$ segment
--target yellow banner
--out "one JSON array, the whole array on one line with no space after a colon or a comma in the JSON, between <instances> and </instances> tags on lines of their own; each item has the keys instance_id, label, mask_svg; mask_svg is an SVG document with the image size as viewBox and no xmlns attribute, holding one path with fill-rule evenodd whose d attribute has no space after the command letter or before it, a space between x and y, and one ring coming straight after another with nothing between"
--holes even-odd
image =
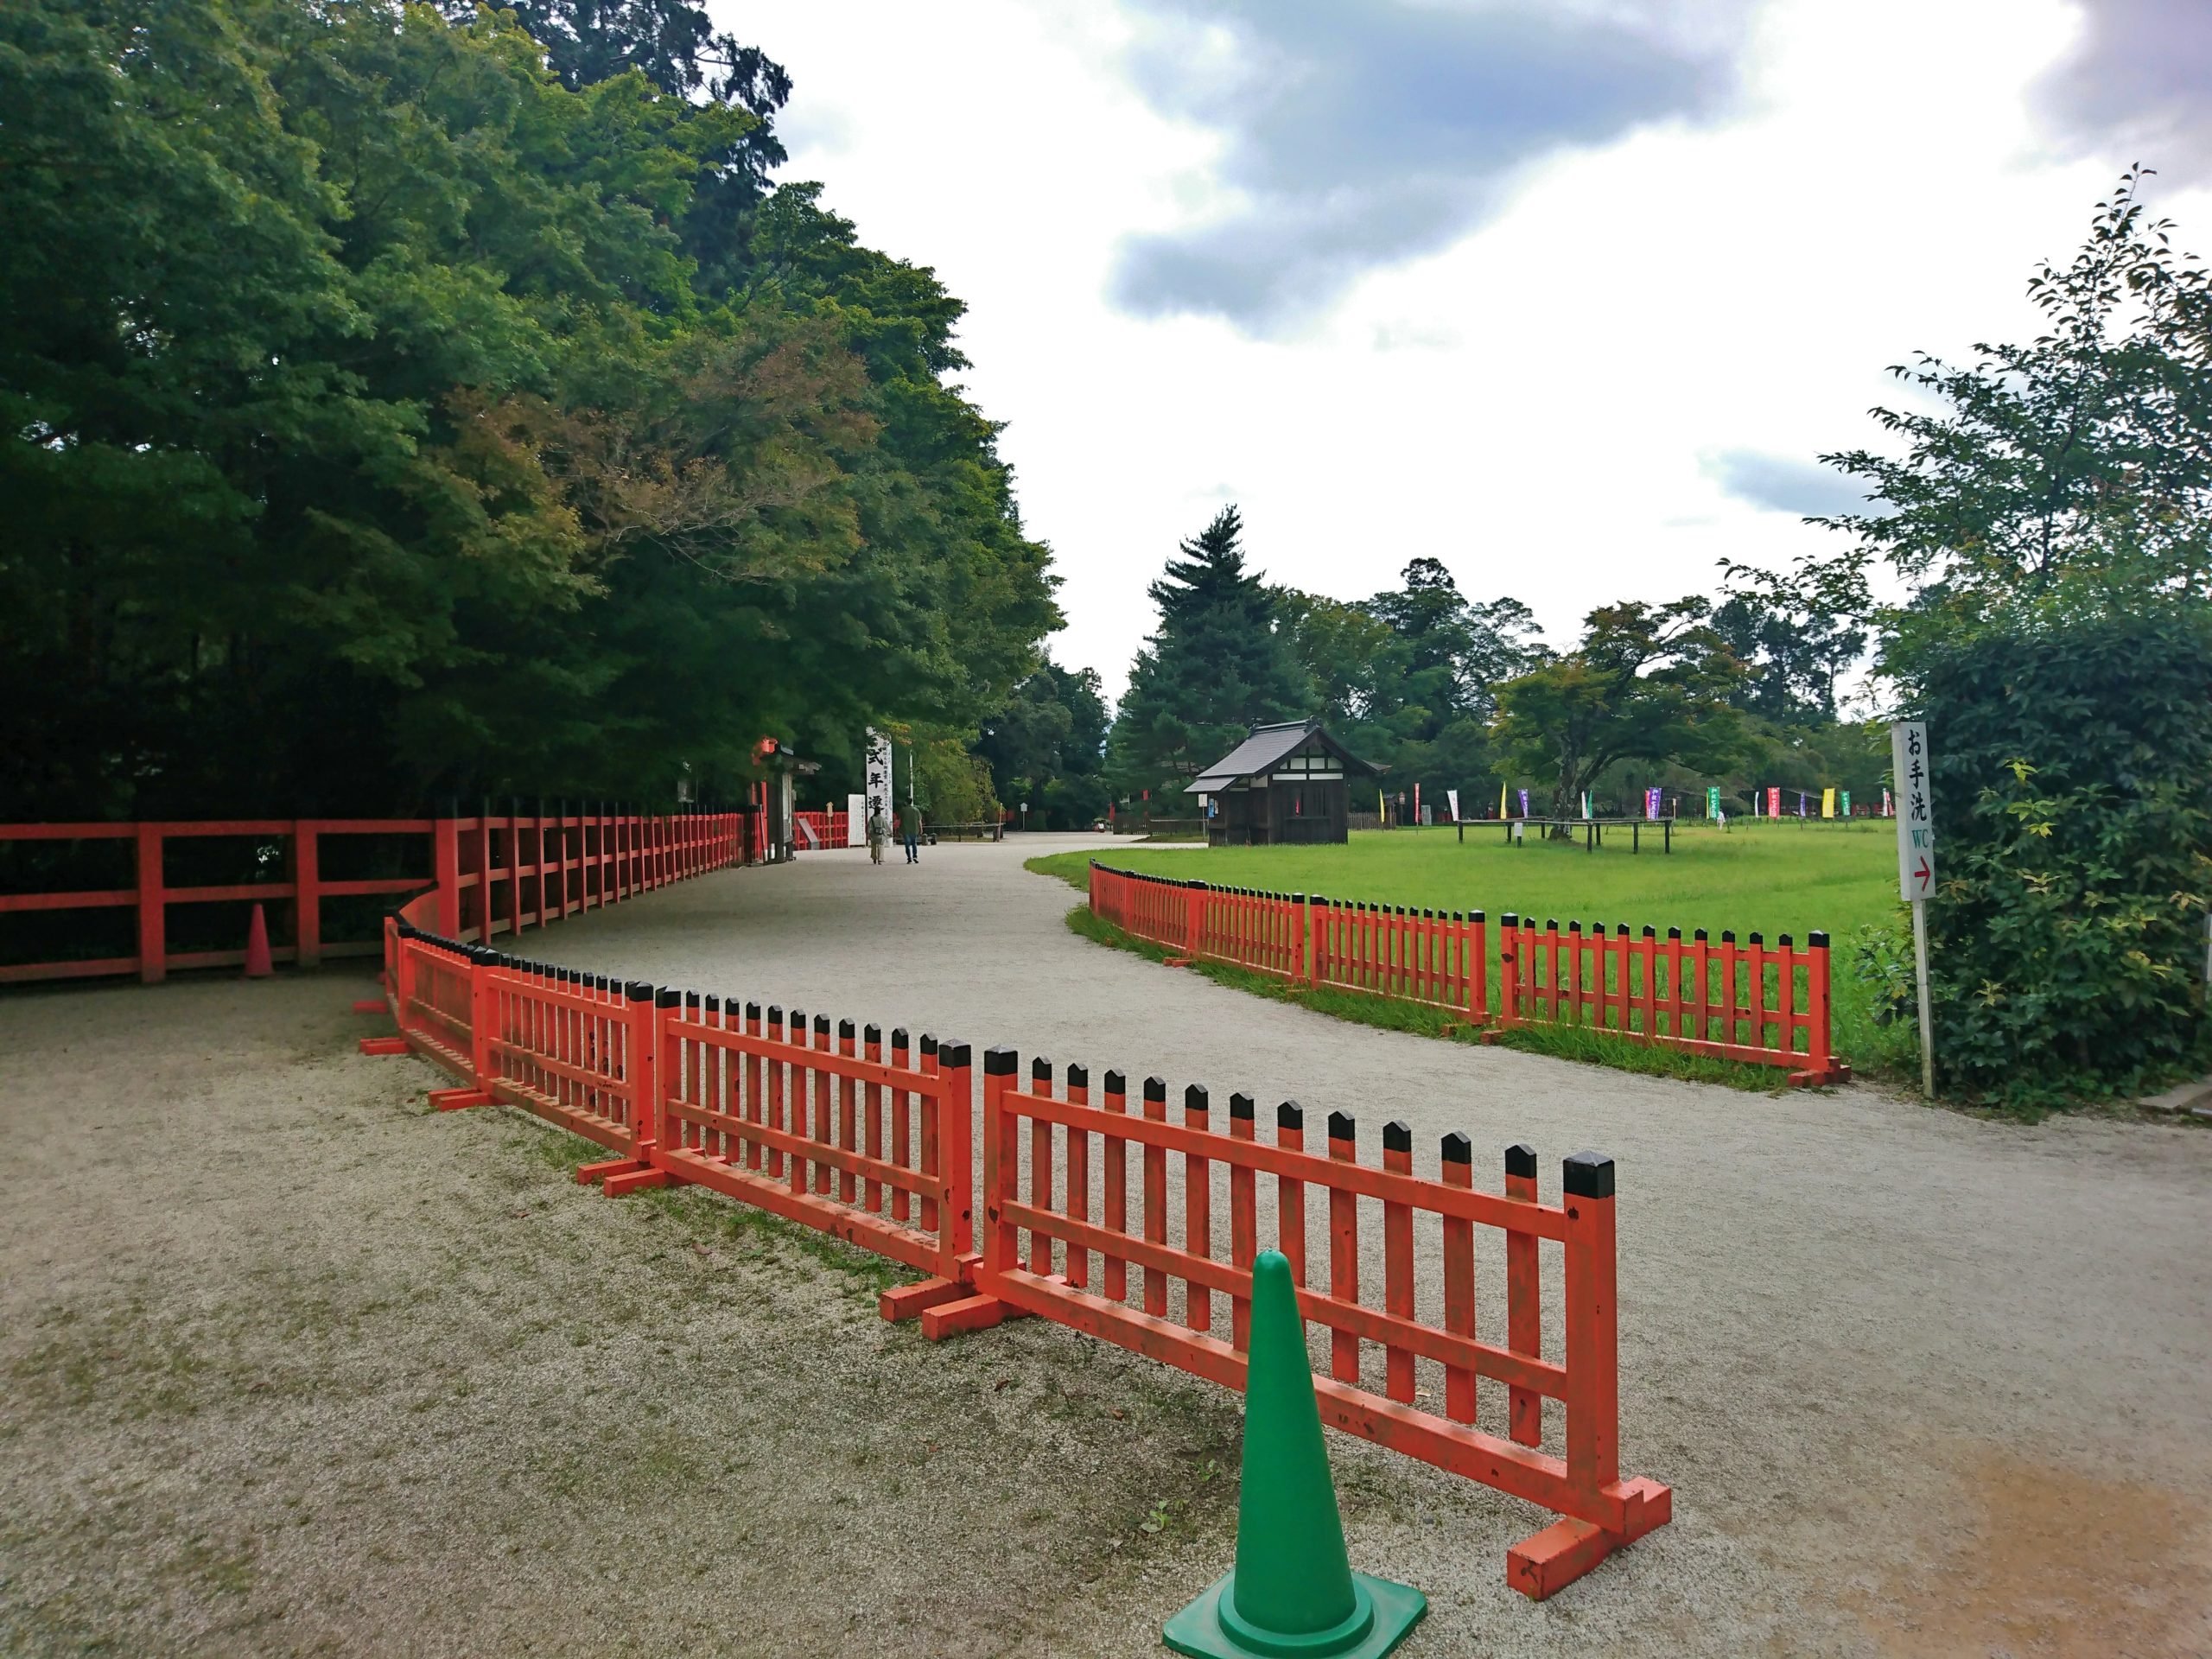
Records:
<instances>
[{"instance_id":1,"label":"yellow banner","mask_svg":"<svg viewBox=\"0 0 2212 1659\"><path fill-rule=\"evenodd\" d=\"M1824 788L1822 793L1821 813L1822 818L1832 818L1835 817L1836 797L1837 791L1834 787Z\"/></svg>"}]
</instances>

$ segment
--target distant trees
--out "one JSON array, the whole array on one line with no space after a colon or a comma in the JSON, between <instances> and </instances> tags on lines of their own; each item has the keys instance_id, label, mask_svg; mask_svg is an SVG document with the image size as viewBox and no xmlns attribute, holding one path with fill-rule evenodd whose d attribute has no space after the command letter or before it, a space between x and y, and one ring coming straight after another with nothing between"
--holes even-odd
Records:
<instances>
[{"instance_id":1,"label":"distant trees","mask_svg":"<svg viewBox=\"0 0 2212 1659\"><path fill-rule=\"evenodd\" d=\"M1573 649L1498 688L1496 737L1507 755L1522 769L1554 779L1549 817L1579 817L1581 797L1609 768L1622 761L1683 762L1700 768L1722 766L1735 756L1742 737L1741 721L1729 701L1743 668L1709 621L1709 601L1692 596L1658 607L1633 601L1590 612L1582 639Z\"/></svg>"},{"instance_id":2,"label":"distant trees","mask_svg":"<svg viewBox=\"0 0 2212 1659\"><path fill-rule=\"evenodd\" d=\"M1234 505L1223 508L1196 538L1184 542L1147 593L1160 609L1160 626L1137 654L1108 741L1109 769L1117 789L1126 792L1179 786L1243 738L1252 723L1300 717L1313 710L1315 692L1281 624L1274 594L1247 565L1241 541L1242 518Z\"/></svg>"},{"instance_id":3,"label":"distant trees","mask_svg":"<svg viewBox=\"0 0 2212 1659\"><path fill-rule=\"evenodd\" d=\"M1470 786L1492 772L1496 762L1487 728L1495 711L1496 688L1543 658L1532 614L1510 597L1471 605L1442 562L1424 555L1405 565L1399 587L1350 603L1287 589L1279 599L1294 649L1315 684L1321 707L1341 737L1363 757L1389 766L1392 787L1426 784L1440 803L1444 788Z\"/></svg>"},{"instance_id":4,"label":"distant trees","mask_svg":"<svg viewBox=\"0 0 2212 1659\"><path fill-rule=\"evenodd\" d=\"M1065 671L1048 658L1017 687L1007 704L984 722L976 751L989 766L998 799L1010 807L1028 803L1027 824L1032 829L1080 829L1105 815L1109 797L1103 768L1109 716L1096 672L1091 670Z\"/></svg>"}]
</instances>

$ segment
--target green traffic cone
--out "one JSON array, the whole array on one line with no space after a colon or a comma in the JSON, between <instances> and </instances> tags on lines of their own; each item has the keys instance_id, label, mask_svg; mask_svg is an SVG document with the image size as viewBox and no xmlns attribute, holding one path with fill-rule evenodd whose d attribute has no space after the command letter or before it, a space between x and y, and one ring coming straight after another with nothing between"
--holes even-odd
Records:
<instances>
[{"instance_id":1,"label":"green traffic cone","mask_svg":"<svg viewBox=\"0 0 2212 1659\"><path fill-rule=\"evenodd\" d=\"M1395 1649L1426 1612L1426 1597L1417 1589L1351 1571L1288 1261L1279 1251L1260 1253L1254 1265L1238 1534L1235 1568L1169 1620L1163 1633L1169 1648L1195 1659L1379 1659Z\"/></svg>"}]
</instances>

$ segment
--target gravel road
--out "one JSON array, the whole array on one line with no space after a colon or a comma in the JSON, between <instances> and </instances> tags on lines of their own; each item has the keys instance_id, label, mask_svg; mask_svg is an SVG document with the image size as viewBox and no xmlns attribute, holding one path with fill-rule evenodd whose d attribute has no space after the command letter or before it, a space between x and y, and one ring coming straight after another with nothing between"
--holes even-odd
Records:
<instances>
[{"instance_id":1,"label":"gravel road","mask_svg":"<svg viewBox=\"0 0 2212 1659\"><path fill-rule=\"evenodd\" d=\"M22 990L0 998L0 1099L13 1135L0 1181L0 1648L10 1652L1155 1654L1160 1622L1229 1561L1239 1413L1224 1392L1037 1320L934 1346L874 1318L871 1266L691 1192L611 1203L563 1179L582 1149L513 1113L426 1114L428 1067L351 1053L363 980L336 971L268 982ZM842 852L704 879L524 939L537 957L918 1030L1187 1083L1357 1113L1368 1161L1386 1118L1407 1120L1425 1173L1445 1131L1466 1130L1491 1187L1507 1143L1533 1142L1549 1199L1565 1153L1597 1147L1620 1162L1623 1469L1674 1486L1676 1521L1541 1606L1505 1589L1503 1555L1543 1514L1349 1438L1331 1437L1355 1566L1421 1586L1433 1604L1407 1655L2201 1655L2212 1648L2212 1136L2195 1128L2097 1117L2020 1127L1921 1108L1868 1089L1765 1096L1355 1027L1087 944L1060 925L1072 891L1019 868L1050 839L927 849L918 868Z\"/></svg>"}]
</instances>

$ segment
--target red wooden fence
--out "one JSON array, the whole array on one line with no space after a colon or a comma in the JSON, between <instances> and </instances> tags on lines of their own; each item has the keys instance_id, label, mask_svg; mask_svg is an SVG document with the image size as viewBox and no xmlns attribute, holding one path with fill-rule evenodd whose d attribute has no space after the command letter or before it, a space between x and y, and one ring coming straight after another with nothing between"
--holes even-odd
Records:
<instances>
[{"instance_id":1,"label":"red wooden fence","mask_svg":"<svg viewBox=\"0 0 2212 1659\"><path fill-rule=\"evenodd\" d=\"M372 932L355 938L328 938L327 900L352 897L385 897L434 891L439 906L424 924L458 941L483 940L615 902L687 876L745 861L744 814L634 815L594 811L522 814L440 819L244 820L185 823L0 824L0 842L130 842L135 855L132 885L62 892L0 893L0 915L134 909L136 950L129 954L0 963L0 983L137 973L144 982L159 982L170 970L234 965L245 961L245 921L238 921L235 948L172 949L170 912L180 906L257 901L270 906L279 938L271 959L310 967L328 957L374 955L385 947ZM327 850L334 838L379 836L413 841L422 874L335 879L324 875ZM168 855L178 842L207 842L226 839L251 843L229 861L265 869L268 880L172 885Z\"/></svg>"},{"instance_id":2,"label":"red wooden fence","mask_svg":"<svg viewBox=\"0 0 2212 1659\"><path fill-rule=\"evenodd\" d=\"M1560 1520L1508 1552L1509 1581L1531 1597L1546 1597L1672 1514L1666 1486L1618 1476L1613 1162L1592 1153L1567 1160L1560 1204L1539 1201L1534 1153L1509 1149L1503 1195L1474 1192L1467 1137L1446 1135L1437 1178L1414 1174L1410 1130L1387 1126L1380 1169L1359 1163L1351 1118L1331 1117L1325 1154L1306 1150L1302 1109L1284 1103L1269 1142L1256 1139L1252 1100L1233 1096L1224 1134L1201 1088L1185 1090L1179 1121L1168 1121L1166 1085L1150 1078L1133 1114L1122 1074L1109 1071L1095 1105L1085 1070L1070 1066L1061 1096L1043 1059L1021 1090L1011 1050L987 1055L982 1109L982 1252L975 1248L975 1096L968 1045L931 1041L783 1009L552 969L428 931L438 899L426 893L388 925L387 988L401 1038L364 1039L365 1051L414 1048L460 1080L432 1097L442 1108L511 1103L588 1137L617 1155L578 1171L613 1193L692 1182L874 1251L930 1275L881 1298L885 1318L918 1317L932 1338L1035 1314L1237 1389L1243 1387L1251 1265L1264 1232L1290 1258L1305 1318L1327 1332L1329 1365L1316 1384L1325 1419L1347 1432L1555 1510ZM1508 1296L1495 1341L1479 1335L1475 1296L1478 1227L1495 1230ZM1541 1243L1561 1246L1560 1341L1546 1352ZM1483 1380L1503 1391L1494 1407L1503 1435L1476 1427ZM1217 918L1224 929L1274 925L1233 904ZM1563 1407L1548 1445L1543 1400Z\"/></svg>"},{"instance_id":3,"label":"red wooden fence","mask_svg":"<svg viewBox=\"0 0 2212 1659\"><path fill-rule=\"evenodd\" d=\"M1531 1023L1582 1027L1644 1042L1787 1070L1790 1083L1808 1086L1847 1081L1850 1068L1833 1052L1829 939L1815 931L1799 947L1786 935L1770 947L1756 932L1741 946L1730 932L1714 947L1701 930L1687 944L1675 928L1661 942L1651 929L1544 925L1510 914L1500 918L1495 982L1484 912L1444 912L1298 895L1268 894L1113 870L1092 862L1089 884L1092 913L1128 933L1178 951L1182 958L1215 960L1298 982L1464 1011L1470 1023L1498 1031Z\"/></svg>"}]
</instances>

